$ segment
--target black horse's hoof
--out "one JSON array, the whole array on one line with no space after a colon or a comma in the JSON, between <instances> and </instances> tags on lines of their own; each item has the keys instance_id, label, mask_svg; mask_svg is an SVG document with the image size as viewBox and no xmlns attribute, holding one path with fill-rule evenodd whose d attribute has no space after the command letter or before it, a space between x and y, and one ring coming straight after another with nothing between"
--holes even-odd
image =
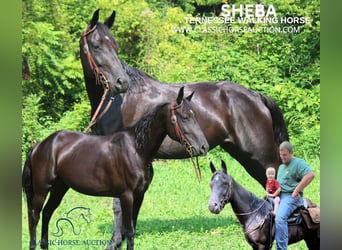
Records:
<instances>
[{"instance_id":1,"label":"black horse's hoof","mask_svg":"<svg viewBox=\"0 0 342 250\"><path fill-rule=\"evenodd\" d=\"M122 243L121 245L121 241L118 245L116 242L111 242L110 245L105 248L105 250L117 250L121 249Z\"/></svg>"},{"instance_id":2,"label":"black horse's hoof","mask_svg":"<svg viewBox=\"0 0 342 250\"><path fill-rule=\"evenodd\" d=\"M36 248L36 241L35 240L31 240L30 243L30 250L35 250Z\"/></svg>"}]
</instances>

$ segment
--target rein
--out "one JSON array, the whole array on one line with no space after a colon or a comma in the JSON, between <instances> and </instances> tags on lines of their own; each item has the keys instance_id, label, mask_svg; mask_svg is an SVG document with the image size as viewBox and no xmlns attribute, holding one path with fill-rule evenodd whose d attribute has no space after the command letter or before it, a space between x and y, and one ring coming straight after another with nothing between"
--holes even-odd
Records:
<instances>
[{"instance_id":1,"label":"rein","mask_svg":"<svg viewBox=\"0 0 342 250\"><path fill-rule=\"evenodd\" d=\"M221 204L225 205L229 202L232 191L232 178L229 182L227 192L224 198L221 203ZM236 216L244 216L253 214L259 211L267 201L268 200L264 200L259 207L252 211L251 212L239 213L234 212ZM266 216L259 224L252 228L247 230L248 231L244 231L245 234L249 234L256 230L260 227L265 223L265 220L267 216L267 213Z\"/></svg>"},{"instance_id":2,"label":"rein","mask_svg":"<svg viewBox=\"0 0 342 250\"><path fill-rule=\"evenodd\" d=\"M260 206L256 209L250 212L244 213L236 213L236 215L243 215L241 216L249 215L255 213L263 207L263 206L266 202L266 200L264 200Z\"/></svg>"},{"instance_id":3,"label":"rein","mask_svg":"<svg viewBox=\"0 0 342 250\"><path fill-rule=\"evenodd\" d=\"M87 127L84 131L85 133L89 131L89 130L97 121L99 119L107 112L114 99L115 98L111 97L107 105L100 115L99 116L99 112L103 105L105 98L109 91L109 84L108 80L104 74L98 67L95 62L95 61L90 52L86 37L87 35L91 33L96 29L96 25L94 25L94 27L83 32L82 37L84 43L83 50L84 53L87 57L88 62L90 66L90 67L94 74L96 79L96 84L102 83L104 90L104 92L101 98L101 100L95 112L92 117L91 121Z\"/></svg>"},{"instance_id":4,"label":"rein","mask_svg":"<svg viewBox=\"0 0 342 250\"><path fill-rule=\"evenodd\" d=\"M182 131L177 120L177 118L175 114L175 110L181 107L181 104L177 105L172 102L170 105L171 118L171 122L174 126L175 131L176 135L179 140L179 142L185 146L186 150L190 156L198 181L201 182L202 179L201 172L198 161L198 157L196 157L196 163L194 160L193 154L192 147L191 143L187 140Z\"/></svg>"}]
</instances>

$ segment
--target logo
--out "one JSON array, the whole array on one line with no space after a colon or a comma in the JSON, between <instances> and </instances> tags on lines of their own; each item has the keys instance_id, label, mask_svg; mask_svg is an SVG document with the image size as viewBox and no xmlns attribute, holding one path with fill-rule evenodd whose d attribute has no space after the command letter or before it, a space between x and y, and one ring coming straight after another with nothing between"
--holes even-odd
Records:
<instances>
[{"instance_id":1,"label":"logo","mask_svg":"<svg viewBox=\"0 0 342 250\"><path fill-rule=\"evenodd\" d=\"M57 237L61 237L64 233L64 230L71 230L74 235L78 235L81 233L81 229L84 224L89 224L91 220L90 219L90 208L82 207L83 206L79 206L71 209L65 214L65 217L62 217L57 220L55 224L56 226L57 232L53 233L52 234Z\"/></svg>"}]
</instances>

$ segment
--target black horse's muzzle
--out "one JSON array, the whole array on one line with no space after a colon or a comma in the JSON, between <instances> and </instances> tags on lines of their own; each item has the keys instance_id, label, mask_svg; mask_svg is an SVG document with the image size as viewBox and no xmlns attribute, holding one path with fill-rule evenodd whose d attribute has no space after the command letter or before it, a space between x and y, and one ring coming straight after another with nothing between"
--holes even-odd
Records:
<instances>
[{"instance_id":1,"label":"black horse's muzzle","mask_svg":"<svg viewBox=\"0 0 342 250\"><path fill-rule=\"evenodd\" d=\"M110 92L115 95L121 93L123 93L127 91L129 87L129 80L127 78L123 77L118 77L113 85L111 84L109 84L110 88Z\"/></svg>"},{"instance_id":2,"label":"black horse's muzzle","mask_svg":"<svg viewBox=\"0 0 342 250\"><path fill-rule=\"evenodd\" d=\"M218 214L222 211L223 207L221 204L214 202L209 202L208 204L208 208L211 213Z\"/></svg>"}]
</instances>

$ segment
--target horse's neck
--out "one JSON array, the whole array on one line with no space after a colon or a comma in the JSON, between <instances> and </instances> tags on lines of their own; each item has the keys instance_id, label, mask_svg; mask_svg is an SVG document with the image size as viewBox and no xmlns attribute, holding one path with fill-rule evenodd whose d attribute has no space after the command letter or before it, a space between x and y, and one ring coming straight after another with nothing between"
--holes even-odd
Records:
<instances>
[{"instance_id":1,"label":"horse's neck","mask_svg":"<svg viewBox=\"0 0 342 250\"><path fill-rule=\"evenodd\" d=\"M163 141L167 134L166 125L166 121L167 115L165 115L165 109L169 109L167 105L164 105L157 111L151 119L149 123L147 128L140 134L135 132L136 139L136 143L141 142L140 146L136 144L137 150L143 158L144 157L148 161L152 161L161 145Z\"/></svg>"},{"instance_id":2,"label":"horse's neck","mask_svg":"<svg viewBox=\"0 0 342 250\"><path fill-rule=\"evenodd\" d=\"M258 208L263 201L257 197L251 192L247 190L238 183L233 179L232 180L232 190L231 198L230 202L233 210L241 224L245 225L251 217L253 218Z\"/></svg>"}]
</instances>

